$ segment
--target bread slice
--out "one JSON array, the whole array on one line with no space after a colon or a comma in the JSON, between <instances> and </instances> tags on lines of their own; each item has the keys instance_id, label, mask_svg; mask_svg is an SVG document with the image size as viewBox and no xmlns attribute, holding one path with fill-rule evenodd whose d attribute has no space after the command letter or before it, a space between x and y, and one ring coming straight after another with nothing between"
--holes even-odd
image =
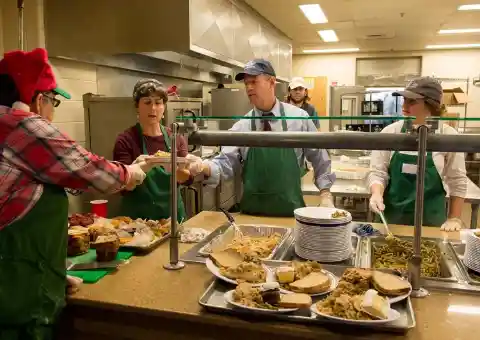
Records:
<instances>
[{"instance_id":1,"label":"bread slice","mask_svg":"<svg viewBox=\"0 0 480 340\"><path fill-rule=\"evenodd\" d=\"M330 281L330 277L325 274L321 272L312 272L303 278L294 282L289 284L289 289L297 293L301 293L314 294L321 293L327 291L330 287L331 283Z\"/></svg>"},{"instance_id":2,"label":"bread slice","mask_svg":"<svg viewBox=\"0 0 480 340\"><path fill-rule=\"evenodd\" d=\"M312 303L312 299L309 295L301 293L292 293L290 294L282 294L280 298L280 302L278 304L279 307L286 308L306 308L310 307Z\"/></svg>"},{"instance_id":3,"label":"bread slice","mask_svg":"<svg viewBox=\"0 0 480 340\"><path fill-rule=\"evenodd\" d=\"M210 254L210 258L216 266L224 268L230 268L239 266L243 261L243 257L237 252L231 249L221 251Z\"/></svg>"},{"instance_id":4,"label":"bread slice","mask_svg":"<svg viewBox=\"0 0 480 340\"><path fill-rule=\"evenodd\" d=\"M381 294L389 296L399 296L407 293L410 291L411 287L410 283L396 275L386 273L379 271L375 271L372 276L372 280L374 288Z\"/></svg>"}]
</instances>

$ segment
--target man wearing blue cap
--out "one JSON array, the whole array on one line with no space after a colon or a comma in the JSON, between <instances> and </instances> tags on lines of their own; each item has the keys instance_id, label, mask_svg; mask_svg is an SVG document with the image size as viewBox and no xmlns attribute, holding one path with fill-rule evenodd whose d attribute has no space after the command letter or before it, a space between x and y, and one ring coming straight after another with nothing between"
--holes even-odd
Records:
<instances>
[{"instance_id":1,"label":"man wearing blue cap","mask_svg":"<svg viewBox=\"0 0 480 340\"><path fill-rule=\"evenodd\" d=\"M292 216L295 209L305 206L301 189L301 172L306 159L311 162L314 169L314 181L320 192L321 206L328 207L333 207L333 198L329 190L335 179L335 175L331 173L331 162L326 151L319 149L293 149L254 147L256 148L226 146L222 148L221 154L209 161L198 161L190 164L189 170L194 175L202 172L207 178L206 183L214 186L218 185L221 175L225 180L233 177L235 172L243 170L243 195L240 205L240 210L244 213L253 215L274 216ZM262 59L256 59L247 63L243 71L235 76L235 80L244 82L247 94L254 109L247 113L245 117L309 117L305 111L295 106L280 102L275 96L276 74L270 62ZM240 132L259 131L304 131L316 132L317 130L310 119L287 120L283 119L264 120L244 119L235 123L230 131Z\"/></svg>"}]
</instances>

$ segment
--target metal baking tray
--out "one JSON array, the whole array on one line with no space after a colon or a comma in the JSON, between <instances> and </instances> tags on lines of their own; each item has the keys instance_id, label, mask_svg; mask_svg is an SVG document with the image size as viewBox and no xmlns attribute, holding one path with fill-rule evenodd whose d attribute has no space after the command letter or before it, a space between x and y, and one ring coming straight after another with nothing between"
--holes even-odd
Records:
<instances>
[{"instance_id":1,"label":"metal baking tray","mask_svg":"<svg viewBox=\"0 0 480 340\"><path fill-rule=\"evenodd\" d=\"M335 264L349 266L359 266L360 260L360 246L359 237L352 233L352 240L353 252L352 257L348 259L340 262L330 263L328 264ZM307 261L299 256L295 253L295 244L293 236L291 242L285 248L284 252L280 255L279 259L285 261Z\"/></svg>"},{"instance_id":2,"label":"metal baking tray","mask_svg":"<svg viewBox=\"0 0 480 340\"><path fill-rule=\"evenodd\" d=\"M416 326L415 315L409 298L392 305L392 307L400 313L401 317L394 322L380 325L353 325L315 316L310 310L306 309L287 314L267 314L253 313L246 310L235 308L224 301L224 293L236 287L219 280L215 280L206 290L199 300L199 303L207 310L218 313L235 315L251 319L257 321L261 318L271 319L295 323L301 323L314 324L329 328L336 328L337 332L348 331L354 329L361 333L363 329L366 335L373 330L381 332L386 332L405 333ZM351 266L329 265L324 265L323 268L340 277L346 268L352 267ZM285 265L288 262L282 261L263 261L269 266L273 267ZM313 297L314 303L325 297Z\"/></svg>"},{"instance_id":3,"label":"metal baking tray","mask_svg":"<svg viewBox=\"0 0 480 340\"><path fill-rule=\"evenodd\" d=\"M472 270L465 266L464 262L463 264L463 259L466 245L463 243L456 243L450 242L449 244L451 248L457 259L458 264L466 278L467 278L467 282L472 285L480 286L480 273L478 273Z\"/></svg>"},{"instance_id":4,"label":"metal baking tray","mask_svg":"<svg viewBox=\"0 0 480 340\"><path fill-rule=\"evenodd\" d=\"M243 235L247 236L258 237L268 237L276 233L280 234L281 237L279 242L272 251L270 255L266 259L271 259L282 249L290 235L292 234L292 228L288 228L269 225L243 224L239 224L238 227L241 231ZM218 238L222 237L222 234L219 234L209 242L199 249L198 254L207 257L210 255L209 246Z\"/></svg>"},{"instance_id":5,"label":"metal baking tray","mask_svg":"<svg viewBox=\"0 0 480 340\"><path fill-rule=\"evenodd\" d=\"M456 263L451 254L450 250L445 242L442 240L434 238L427 238L423 237L422 240L430 241L435 243L440 254L440 277L435 278L427 277L423 277L421 278L430 281L458 282L457 278L454 274L456 271ZM386 243L385 237L371 237L367 238L363 238L361 242L362 246L368 248L361 250L362 256L363 256L360 267L373 268L374 266L374 252L373 247L375 244L382 245ZM413 237L402 237L401 235L400 239L413 242Z\"/></svg>"},{"instance_id":6,"label":"metal baking tray","mask_svg":"<svg viewBox=\"0 0 480 340\"><path fill-rule=\"evenodd\" d=\"M152 251L158 247L160 245L170 238L170 233L167 233L167 234L160 238L158 238L150 243L150 244L143 246L136 246L120 245L120 249L134 251L138 253L148 253Z\"/></svg>"}]
</instances>

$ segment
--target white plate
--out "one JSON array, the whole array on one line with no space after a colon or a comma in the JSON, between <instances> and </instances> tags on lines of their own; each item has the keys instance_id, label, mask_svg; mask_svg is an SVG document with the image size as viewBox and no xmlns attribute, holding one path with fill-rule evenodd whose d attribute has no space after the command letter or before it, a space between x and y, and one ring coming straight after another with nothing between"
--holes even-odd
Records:
<instances>
[{"instance_id":1,"label":"white plate","mask_svg":"<svg viewBox=\"0 0 480 340\"><path fill-rule=\"evenodd\" d=\"M327 291L319 293L313 294L307 294L313 297L320 296L328 294L334 290L338 285L339 279L332 273L328 271L322 269L322 273L326 274L330 279L330 287ZM295 292L287 290L283 288L279 288L282 293L295 293ZM276 282L277 278L275 272L273 278Z\"/></svg>"},{"instance_id":2,"label":"white plate","mask_svg":"<svg viewBox=\"0 0 480 340\"><path fill-rule=\"evenodd\" d=\"M401 301L409 297L412 291L412 288L410 284L410 290L406 294L398 296L392 297L386 296L390 304L393 304Z\"/></svg>"},{"instance_id":3,"label":"white plate","mask_svg":"<svg viewBox=\"0 0 480 340\"><path fill-rule=\"evenodd\" d=\"M171 157L159 156L153 156L146 159L147 164L148 163L157 164L171 164ZM188 163L187 159L184 157L177 157L177 163L179 163L183 164Z\"/></svg>"},{"instance_id":4,"label":"white plate","mask_svg":"<svg viewBox=\"0 0 480 340\"><path fill-rule=\"evenodd\" d=\"M317 222L334 223L349 221L351 221L352 217L350 213L347 211L335 208L313 207L305 207L299 208L294 210L294 214L296 219L309 223L313 223L317 224ZM346 217L336 218L332 218L332 214L337 211L346 212Z\"/></svg>"},{"instance_id":5,"label":"white plate","mask_svg":"<svg viewBox=\"0 0 480 340\"><path fill-rule=\"evenodd\" d=\"M251 307L246 306L234 301L233 298L233 294L234 290L230 290L224 294L225 301L230 304L236 307L255 312L260 313L278 314L283 313L288 313L293 312L298 310L298 308L279 308L275 310Z\"/></svg>"},{"instance_id":6,"label":"white plate","mask_svg":"<svg viewBox=\"0 0 480 340\"><path fill-rule=\"evenodd\" d=\"M207 258L205 263L210 272L219 279L231 284L238 285L237 281L226 277L221 274L218 266L216 266L210 258ZM266 282L272 282L274 279L273 274L266 266L262 265L266 273ZM256 287L260 286L264 283L259 283L257 284L251 284Z\"/></svg>"},{"instance_id":7,"label":"white plate","mask_svg":"<svg viewBox=\"0 0 480 340\"><path fill-rule=\"evenodd\" d=\"M315 302L310 308L313 313L318 316L329 319L341 322L341 323L357 325L362 325L383 324L392 322L396 320L401 316L399 312L393 309L390 309L389 314L389 318L385 320L352 320L333 316L322 313L318 310Z\"/></svg>"}]
</instances>

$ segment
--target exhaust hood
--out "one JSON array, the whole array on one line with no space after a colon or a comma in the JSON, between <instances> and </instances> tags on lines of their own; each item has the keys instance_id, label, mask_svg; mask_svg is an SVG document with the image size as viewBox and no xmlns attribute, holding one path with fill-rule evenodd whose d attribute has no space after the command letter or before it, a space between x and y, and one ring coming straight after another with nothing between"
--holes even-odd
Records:
<instances>
[{"instance_id":1,"label":"exhaust hood","mask_svg":"<svg viewBox=\"0 0 480 340\"><path fill-rule=\"evenodd\" d=\"M149 53L171 51L187 55L201 55L202 59L215 60L217 64L228 66L241 67L249 60L256 58L264 58L271 61L281 80L291 79L292 59L292 41L242 1L234 0L186 0L164 1L139 0L135 1L125 0L74 0L67 3L63 0L44 0L44 8L46 44L51 56L69 56L73 57L87 53L114 54Z\"/></svg>"}]
</instances>

